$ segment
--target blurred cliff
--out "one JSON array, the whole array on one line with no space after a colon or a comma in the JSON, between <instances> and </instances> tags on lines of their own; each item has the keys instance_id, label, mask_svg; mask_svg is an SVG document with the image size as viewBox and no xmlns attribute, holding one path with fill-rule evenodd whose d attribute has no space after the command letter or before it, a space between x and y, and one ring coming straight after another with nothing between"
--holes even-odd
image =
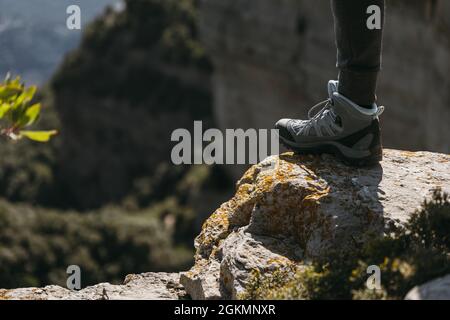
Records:
<instances>
[{"instance_id":1,"label":"blurred cliff","mask_svg":"<svg viewBox=\"0 0 450 320\"><path fill-rule=\"evenodd\" d=\"M48 145L39 145L23 142L13 144L3 143L0 147L0 192L5 201L0 207L0 287L32 286L53 283L65 285L65 270L69 264L78 264L84 272L83 286L102 281L120 281L129 272L156 270L178 270L187 268L193 261L193 239L200 229L201 222L230 194L233 185L220 168L203 166L173 166L170 160L170 134L176 128L192 126L194 119L202 119L207 127L213 123L209 81L211 66L197 38L197 18L196 1L188 0L182 1L132 0L120 11L109 9L86 28L80 46L66 57L51 81L40 92L45 107L40 125L59 128L61 135Z\"/></svg>"},{"instance_id":2,"label":"blurred cliff","mask_svg":"<svg viewBox=\"0 0 450 320\"><path fill-rule=\"evenodd\" d=\"M119 13L110 10L88 27L85 31L81 46L67 57L51 82L51 89L54 94L54 104L62 122L62 146L59 160L61 184L65 194L70 195L71 199L64 199L64 203L83 207L95 207L105 202L114 201L125 196L134 184L155 173L174 175L173 171L166 168L170 163L170 134L177 128L190 128L195 118L211 122L211 98L209 90L209 79L210 65L197 38L196 20L197 14L192 0L184 1L127 1L126 10ZM154 194L164 196L172 192L173 186L165 177L152 186Z\"/></svg>"},{"instance_id":3,"label":"blurred cliff","mask_svg":"<svg viewBox=\"0 0 450 320\"><path fill-rule=\"evenodd\" d=\"M247 128L271 128L280 117L304 117L311 106L325 98L327 80L336 78L333 20L329 1L291 0L274 1L270 0L251 1L245 0L226 1L216 0L201 1L200 12L200 25L201 37L215 68L213 84L214 109L217 121L222 128L242 127ZM388 108L383 118L383 138L386 146L399 149L428 150L440 152L449 152L450 120L450 78L450 27L449 23L450 5L448 1L388 1L382 77L379 86L379 102Z\"/></svg>"}]
</instances>

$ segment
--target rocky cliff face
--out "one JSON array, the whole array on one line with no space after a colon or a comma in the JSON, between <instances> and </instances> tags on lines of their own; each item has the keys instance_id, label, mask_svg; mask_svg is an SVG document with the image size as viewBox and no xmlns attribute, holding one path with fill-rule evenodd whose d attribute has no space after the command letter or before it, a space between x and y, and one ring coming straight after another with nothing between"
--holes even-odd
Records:
<instances>
[{"instance_id":1,"label":"rocky cliff face","mask_svg":"<svg viewBox=\"0 0 450 320\"><path fill-rule=\"evenodd\" d=\"M440 187L450 192L450 156L422 152L414 153L388 150L380 166L369 169L356 169L347 167L327 156L320 157L296 156L290 153L269 158L249 170L238 183L236 195L228 202L222 205L205 223L195 243L197 249L195 266L188 272L181 275L181 282L193 299L216 299L226 297L236 298L245 289L251 270L257 269L264 273L294 264L326 258L328 252L353 250L369 236L383 235L385 227L392 223L405 223L422 201L424 196L429 196L433 188Z\"/></svg>"},{"instance_id":2,"label":"rocky cliff face","mask_svg":"<svg viewBox=\"0 0 450 320\"><path fill-rule=\"evenodd\" d=\"M210 0L202 1L200 29L204 46L213 62L215 69L213 84L214 107L217 121L222 128L271 128L278 118L306 116L307 109L325 97L327 80L336 78L333 22L328 1L292 0L275 1L271 0L252 1L242 0L231 1ZM379 102L387 106L387 111L383 121L384 140L389 147L412 150L428 150L448 153L450 146L447 138L450 134L448 125L450 97L448 89L450 85L448 75L450 71L450 29L447 18L450 14L450 3L443 1L392 1L388 3L386 29L384 43L384 67L379 86Z\"/></svg>"},{"instance_id":3,"label":"rocky cliff face","mask_svg":"<svg viewBox=\"0 0 450 320\"><path fill-rule=\"evenodd\" d=\"M291 153L270 157L250 169L238 182L235 196L216 210L204 224L201 233L195 241L196 251L195 264L190 271L179 274L148 274L128 276L123 286L101 284L75 293L58 287L48 287L41 289L19 289L0 292L1 297L12 299L104 299L105 295L111 299L139 298L146 299L176 299L184 296L184 291L194 299L213 299L236 298L244 292L253 270L267 273L294 265L298 267L306 266L312 261L321 261L327 258L328 252L343 252L353 250L370 237L383 237L387 226L393 224L402 225L409 219L409 215L419 207L425 197L429 197L433 189L438 188L450 193L450 155L422 152L417 153L386 150L384 161L378 166L371 168L350 168L338 162L331 156L298 156Z\"/></svg>"}]
</instances>

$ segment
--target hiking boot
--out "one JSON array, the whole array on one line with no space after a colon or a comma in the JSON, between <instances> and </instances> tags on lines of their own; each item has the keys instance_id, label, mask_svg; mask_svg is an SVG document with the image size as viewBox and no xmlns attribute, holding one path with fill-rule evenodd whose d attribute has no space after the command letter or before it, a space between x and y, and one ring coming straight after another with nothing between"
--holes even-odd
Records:
<instances>
[{"instance_id":1,"label":"hiking boot","mask_svg":"<svg viewBox=\"0 0 450 320\"><path fill-rule=\"evenodd\" d=\"M382 147L379 122L379 116L384 112L384 107L379 107L374 103L371 108L364 108L356 104L349 99L337 92L338 81L329 81L328 86L329 99L312 107L308 114L309 120L282 119L276 123L275 128L279 130L280 142L289 149L301 154L317 154L328 153L336 155L348 164L358 166L366 166L375 164L382 160Z\"/></svg>"}]
</instances>

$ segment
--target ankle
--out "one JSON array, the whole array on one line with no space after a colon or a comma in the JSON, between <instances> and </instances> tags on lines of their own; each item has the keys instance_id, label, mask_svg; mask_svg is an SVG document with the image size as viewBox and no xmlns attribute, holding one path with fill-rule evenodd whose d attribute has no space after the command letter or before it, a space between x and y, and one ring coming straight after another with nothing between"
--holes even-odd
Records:
<instances>
[{"instance_id":1,"label":"ankle","mask_svg":"<svg viewBox=\"0 0 450 320\"><path fill-rule=\"evenodd\" d=\"M376 93L377 79L378 73L376 72L364 73L354 72L346 70L341 70L339 77L339 82L337 90L339 93L349 99L356 104L364 108L371 109L376 100Z\"/></svg>"}]
</instances>

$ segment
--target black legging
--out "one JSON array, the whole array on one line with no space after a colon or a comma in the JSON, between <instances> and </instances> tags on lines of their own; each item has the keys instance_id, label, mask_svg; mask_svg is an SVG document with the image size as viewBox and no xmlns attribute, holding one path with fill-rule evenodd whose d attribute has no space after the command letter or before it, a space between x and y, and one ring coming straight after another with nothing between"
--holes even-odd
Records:
<instances>
[{"instance_id":1,"label":"black legging","mask_svg":"<svg viewBox=\"0 0 450 320\"><path fill-rule=\"evenodd\" d=\"M336 44L338 52L337 61L337 66L340 70L339 75L339 86L338 91L342 94L358 104L365 106L371 105L376 99L376 91L378 74L381 68L382 38L384 22L384 18L385 0L331 0L332 4L333 13L335 20ZM367 27L367 21L371 14L367 13L367 8L372 5L377 5L381 10L381 30L377 29L371 30Z\"/></svg>"}]
</instances>

